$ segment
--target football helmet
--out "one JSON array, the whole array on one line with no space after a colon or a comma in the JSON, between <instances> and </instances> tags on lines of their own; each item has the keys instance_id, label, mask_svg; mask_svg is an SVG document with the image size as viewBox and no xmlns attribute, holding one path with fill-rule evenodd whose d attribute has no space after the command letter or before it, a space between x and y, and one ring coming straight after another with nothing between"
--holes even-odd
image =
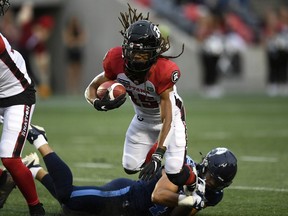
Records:
<instances>
[{"instance_id":1,"label":"football helmet","mask_svg":"<svg viewBox=\"0 0 288 216\"><path fill-rule=\"evenodd\" d=\"M237 160L235 156L231 151L226 148L220 147L219 147L212 150L205 156L200 164L200 172L199 170L200 176L206 177L208 174L213 178L215 182L213 186L213 190L221 190L230 185L235 176L237 172Z\"/></svg>"},{"instance_id":2,"label":"football helmet","mask_svg":"<svg viewBox=\"0 0 288 216\"><path fill-rule=\"evenodd\" d=\"M145 82L146 76L148 72L151 67L156 61L161 52L161 33L159 29L156 25L151 22L147 20L139 20L130 25L126 31L124 35L124 40L122 46L122 52L125 63L126 74L134 83L139 84Z\"/></svg>"},{"instance_id":3,"label":"football helmet","mask_svg":"<svg viewBox=\"0 0 288 216\"><path fill-rule=\"evenodd\" d=\"M0 16L3 16L10 6L9 0L0 0Z\"/></svg>"}]
</instances>

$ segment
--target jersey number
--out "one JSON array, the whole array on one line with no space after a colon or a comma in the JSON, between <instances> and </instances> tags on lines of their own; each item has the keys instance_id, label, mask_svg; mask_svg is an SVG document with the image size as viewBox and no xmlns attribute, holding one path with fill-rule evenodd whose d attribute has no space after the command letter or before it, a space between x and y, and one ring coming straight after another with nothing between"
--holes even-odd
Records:
<instances>
[{"instance_id":1,"label":"jersey number","mask_svg":"<svg viewBox=\"0 0 288 216\"><path fill-rule=\"evenodd\" d=\"M157 100L156 102L153 97L151 97L140 94L134 92L134 93L130 91L127 91L130 97L134 104L136 104L138 106L146 108L157 108L158 106Z\"/></svg>"}]
</instances>

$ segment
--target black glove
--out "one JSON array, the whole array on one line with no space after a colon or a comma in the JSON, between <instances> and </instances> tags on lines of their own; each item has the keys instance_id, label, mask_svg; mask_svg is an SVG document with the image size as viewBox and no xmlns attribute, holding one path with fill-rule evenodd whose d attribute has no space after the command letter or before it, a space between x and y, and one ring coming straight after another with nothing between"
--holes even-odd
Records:
<instances>
[{"instance_id":1,"label":"black glove","mask_svg":"<svg viewBox=\"0 0 288 216\"><path fill-rule=\"evenodd\" d=\"M151 161L147 164L145 166L141 171L139 175L139 179L146 181L150 180L161 167L161 164L165 150L161 148L157 148L155 152L155 153L152 154Z\"/></svg>"},{"instance_id":2,"label":"black glove","mask_svg":"<svg viewBox=\"0 0 288 216\"><path fill-rule=\"evenodd\" d=\"M110 100L109 95L109 91L107 91L104 96L101 100L97 98L96 98L93 103L95 109L97 109L99 111L106 111L111 110L117 108L119 108L126 100L126 95L121 95L113 100Z\"/></svg>"}]
</instances>

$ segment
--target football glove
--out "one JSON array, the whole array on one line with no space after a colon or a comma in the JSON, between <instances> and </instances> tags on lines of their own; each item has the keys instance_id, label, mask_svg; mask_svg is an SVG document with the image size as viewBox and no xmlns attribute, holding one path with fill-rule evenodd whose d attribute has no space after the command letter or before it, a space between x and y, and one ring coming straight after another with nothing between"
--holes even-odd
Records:
<instances>
[{"instance_id":1,"label":"football glove","mask_svg":"<svg viewBox=\"0 0 288 216\"><path fill-rule=\"evenodd\" d=\"M193 199L194 202L192 207L199 211L203 209L205 206L205 199L204 194L198 191L195 192L194 191L192 195Z\"/></svg>"},{"instance_id":2,"label":"football glove","mask_svg":"<svg viewBox=\"0 0 288 216\"><path fill-rule=\"evenodd\" d=\"M157 148L155 152L155 153L152 154L151 161L147 164L145 166L141 171L139 175L139 179L146 181L150 180L161 167L161 163L165 152L165 150L161 148Z\"/></svg>"},{"instance_id":3,"label":"football glove","mask_svg":"<svg viewBox=\"0 0 288 216\"><path fill-rule=\"evenodd\" d=\"M111 110L117 108L119 108L126 100L126 95L121 95L113 100L110 100L109 93L109 91L107 91L102 99L96 98L93 103L94 108L98 110L99 111L106 111Z\"/></svg>"},{"instance_id":4,"label":"football glove","mask_svg":"<svg viewBox=\"0 0 288 216\"><path fill-rule=\"evenodd\" d=\"M205 194L206 183L205 180L201 179L203 178L198 177L197 191L198 191L203 194Z\"/></svg>"}]
</instances>

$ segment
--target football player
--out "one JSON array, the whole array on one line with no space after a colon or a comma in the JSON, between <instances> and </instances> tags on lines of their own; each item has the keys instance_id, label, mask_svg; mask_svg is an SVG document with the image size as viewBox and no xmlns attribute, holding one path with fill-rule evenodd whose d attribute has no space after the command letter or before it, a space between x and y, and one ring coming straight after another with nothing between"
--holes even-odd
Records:
<instances>
[{"instance_id":1,"label":"football player","mask_svg":"<svg viewBox=\"0 0 288 216\"><path fill-rule=\"evenodd\" d=\"M237 172L237 159L233 153L229 149L221 147L219 147L212 150L204 157L200 163L195 163L191 158L187 157L186 162L188 164L196 164L191 167L196 167L197 172L198 176L197 184L194 189L194 191L190 188L186 186L182 187L185 195L178 195L178 204L186 205L186 208L175 208L172 215L187 215L191 216L194 215L201 210L207 207L216 206L223 198L225 188L230 186ZM169 206L169 202L167 194L170 191L176 191L172 188L176 186L169 182L168 178L162 178L156 183L162 186L160 187L156 187L152 194L152 200L154 203ZM186 196L196 194L194 193L200 194L198 195L203 196L204 206L198 205L190 207L187 203L191 203L191 196Z\"/></svg>"},{"instance_id":2,"label":"football player","mask_svg":"<svg viewBox=\"0 0 288 216\"><path fill-rule=\"evenodd\" d=\"M194 215L200 210L208 206L213 206L219 203L223 196L223 189L231 184L234 177L237 171L237 161L232 152L225 148L218 148L214 149L207 154L198 165L187 155L185 163L193 169L197 169L199 182L193 192L182 187L178 187L169 181L163 169L159 169L155 176L149 181L138 180L138 181L122 178L115 179L108 183L102 186L78 186L72 185L73 181L73 176L68 166L59 157L48 144L45 131L42 127L32 125L28 135L28 141L36 147L43 157L48 172L41 167L39 163L39 159L36 153L32 153L22 160L29 167L34 177L42 183L48 190L60 203L66 215L104 215L117 216L121 215L130 216L151 216L155 215L160 216L166 215L177 216ZM155 185L161 182L165 187L154 190Z\"/></svg>"},{"instance_id":3,"label":"football player","mask_svg":"<svg viewBox=\"0 0 288 216\"><path fill-rule=\"evenodd\" d=\"M129 174L133 174L141 171L139 176L141 180L150 180L160 167L164 156L165 156L165 171L170 181L177 185L189 185L195 183L196 176L191 167L185 165L184 160L186 155L187 141L185 118L185 111L182 99L178 94L175 86L181 75L179 68L173 61L169 60L170 56L161 55L170 48L169 39L162 36L158 26L148 20L149 13L145 19L142 14L138 14L129 5L129 10L126 14L121 13L121 19L119 18L124 28L121 32L124 38L122 47L115 47L109 50L105 56L103 63L104 71L95 77L87 87L85 93L86 100L94 106L98 111L108 111L119 107L125 102L125 98L119 98L112 101L106 98L100 100L96 95L97 89L103 82L111 80L116 80L124 85L134 106L135 114L126 133L122 162L125 172ZM145 159L147 154L151 148L157 141L157 148L149 163L145 163Z\"/></svg>"},{"instance_id":4,"label":"football player","mask_svg":"<svg viewBox=\"0 0 288 216\"><path fill-rule=\"evenodd\" d=\"M1 121L3 125L0 143L0 158L6 170L0 170L0 208L2 208L6 200L13 188L17 185L25 199L28 205L30 214L40 216L45 215L45 211L42 205L39 201L34 181L30 171L21 161L21 155L26 139L28 132L28 127L30 123L34 109L36 99L34 85L27 72L25 62L21 54L12 48L6 38L0 33L0 85L0 111ZM9 0L0 0L0 14L2 17L10 6Z\"/></svg>"}]
</instances>

